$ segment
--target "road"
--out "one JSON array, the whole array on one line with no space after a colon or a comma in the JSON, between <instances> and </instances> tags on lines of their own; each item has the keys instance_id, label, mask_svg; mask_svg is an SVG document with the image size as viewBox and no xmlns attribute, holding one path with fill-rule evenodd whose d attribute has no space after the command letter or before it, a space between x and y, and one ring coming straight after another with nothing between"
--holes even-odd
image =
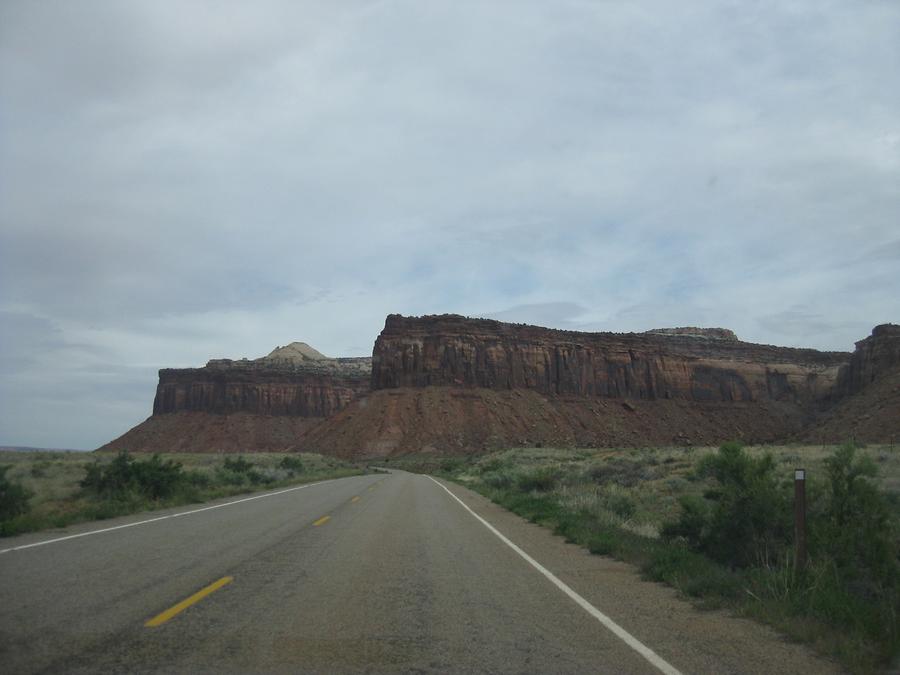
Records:
<instances>
[{"instance_id":1,"label":"road","mask_svg":"<svg viewBox=\"0 0 900 675\"><path fill-rule=\"evenodd\" d=\"M13 673L54 672L578 673L821 673L838 671L800 646L785 643L764 627L715 612L697 612L667 588L641 581L629 566L586 552L509 513L466 489L422 476L397 472L345 478L208 508L188 507L0 540L0 671Z\"/></svg>"}]
</instances>

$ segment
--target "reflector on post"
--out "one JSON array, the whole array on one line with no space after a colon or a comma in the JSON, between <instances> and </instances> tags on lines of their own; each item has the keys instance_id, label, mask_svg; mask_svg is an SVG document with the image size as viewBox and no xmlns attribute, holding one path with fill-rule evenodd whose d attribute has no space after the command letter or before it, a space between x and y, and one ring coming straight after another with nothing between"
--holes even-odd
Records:
<instances>
[{"instance_id":1,"label":"reflector on post","mask_svg":"<svg viewBox=\"0 0 900 675\"><path fill-rule=\"evenodd\" d=\"M805 469L795 469L794 496L795 536L795 548L796 564L798 569L802 570L806 567L807 561L807 553L806 540L807 536L806 527L806 502L805 479Z\"/></svg>"}]
</instances>

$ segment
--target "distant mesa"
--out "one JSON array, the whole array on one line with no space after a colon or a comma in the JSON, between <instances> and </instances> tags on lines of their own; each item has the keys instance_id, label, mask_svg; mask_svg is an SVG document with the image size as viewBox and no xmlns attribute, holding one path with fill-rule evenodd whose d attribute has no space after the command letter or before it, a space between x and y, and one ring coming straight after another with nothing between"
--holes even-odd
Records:
<instances>
[{"instance_id":1,"label":"distant mesa","mask_svg":"<svg viewBox=\"0 0 900 675\"><path fill-rule=\"evenodd\" d=\"M656 329L642 333L583 333L452 315L412 317L389 315L369 357L328 358L304 342L293 342L255 360L214 359L201 368L161 370L151 417L103 449L232 452L309 450L355 459L398 455L412 452L465 453L522 445L575 446L709 445L736 438L749 442L779 442L802 439L842 441L852 434L859 440L876 441L900 435L900 325L880 325L849 354L744 343L729 329L688 327Z\"/></svg>"},{"instance_id":2,"label":"distant mesa","mask_svg":"<svg viewBox=\"0 0 900 675\"><path fill-rule=\"evenodd\" d=\"M660 334L678 336L687 336L711 339L738 341L738 338L734 332L728 329L722 328L677 327L679 328L660 328L651 330L646 332L653 334Z\"/></svg>"},{"instance_id":3,"label":"distant mesa","mask_svg":"<svg viewBox=\"0 0 900 675\"><path fill-rule=\"evenodd\" d=\"M293 363L304 363L310 361L319 361L328 360L328 358L304 342L293 342L283 347L277 347L265 357L258 360L273 361L285 361Z\"/></svg>"}]
</instances>

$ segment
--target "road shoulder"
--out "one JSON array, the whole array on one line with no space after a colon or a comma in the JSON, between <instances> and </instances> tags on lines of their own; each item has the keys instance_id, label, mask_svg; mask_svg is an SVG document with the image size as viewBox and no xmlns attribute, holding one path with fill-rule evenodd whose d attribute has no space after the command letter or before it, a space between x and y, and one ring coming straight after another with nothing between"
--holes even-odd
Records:
<instances>
[{"instance_id":1,"label":"road shoulder","mask_svg":"<svg viewBox=\"0 0 900 675\"><path fill-rule=\"evenodd\" d=\"M482 496L455 483L437 479L464 503L595 607L683 672L754 673L843 673L838 665L815 654L804 646L788 642L773 630L755 622L733 616L723 611L700 611L679 596L675 590L660 584L643 580L634 566L603 556L593 555L579 546L567 543L547 529L527 521Z\"/></svg>"}]
</instances>

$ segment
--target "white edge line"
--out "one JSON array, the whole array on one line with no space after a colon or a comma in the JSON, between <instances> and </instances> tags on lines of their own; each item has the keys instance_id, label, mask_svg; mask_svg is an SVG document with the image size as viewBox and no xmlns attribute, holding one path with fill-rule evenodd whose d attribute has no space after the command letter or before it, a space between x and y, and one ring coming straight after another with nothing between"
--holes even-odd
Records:
<instances>
[{"instance_id":1,"label":"white edge line","mask_svg":"<svg viewBox=\"0 0 900 675\"><path fill-rule=\"evenodd\" d=\"M233 501L149 519L132 523L75 534L23 545L0 550L0 555L11 552L78 538L122 529L188 515L250 501L269 497L322 484L331 481L320 481L315 483L306 484L273 492L240 499Z\"/></svg>"},{"instance_id":2,"label":"white edge line","mask_svg":"<svg viewBox=\"0 0 900 675\"><path fill-rule=\"evenodd\" d=\"M659 670L667 675L682 675L679 671L615 622L596 608L566 584L521 549L483 518L476 513L444 485L430 476L426 476L443 489L464 508L502 541L519 555L604 626Z\"/></svg>"}]
</instances>

